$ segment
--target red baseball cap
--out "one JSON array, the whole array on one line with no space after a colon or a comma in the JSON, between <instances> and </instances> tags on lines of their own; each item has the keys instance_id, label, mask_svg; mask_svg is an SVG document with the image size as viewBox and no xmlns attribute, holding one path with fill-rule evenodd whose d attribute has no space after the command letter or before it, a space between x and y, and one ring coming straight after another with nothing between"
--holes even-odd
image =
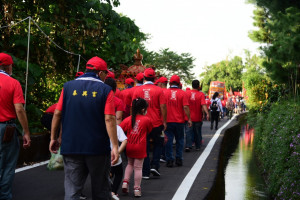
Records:
<instances>
[{"instance_id":1,"label":"red baseball cap","mask_svg":"<svg viewBox=\"0 0 300 200\"><path fill-rule=\"evenodd\" d=\"M141 72L142 73L138 73L135 78L139 81L140 81L144 78L144 74Z\"/></svg>"},{"instance_id":2,"label":"red baseball cap","mask_svg":"<svg viewBox=\"0 0 300 200\"><path fill-rule=\"evenodd\" d=\"M84 72L80 72L82 71L78 72L75 74L75 78L76 78L84 74Z\"/></svg>"},{"instance_id":3,"label":"red baseball cap","mask_svg":"<svg viewBox=\"0 0 300 200\"><path fill-rule=\"evenodd\" d=\"M155 71L151 68L147 68L146 70L145 68L144 75L145 77L150 78L155 77Z\"/></svg>"},{"instance_id":4,"label":"red baseball cap","mask_svg":"<svg viewBox=\"0 0 300 200\"><path fill-rule=\"evenodd\" d=\"M107 74L106 78L111 78L115 79L115 74L112 72L108 70L108 74Z\"/></svg>"},{"instance_id":5,"label":"red baseball cap","mask_svg":"<svg viewBox=\"0 0 300 200\"><path fill-rule=\"evenodd\" d=\"M13 64L13 61L11 56L5 53L0 53L0 66L7 66Z\"/></svg>"},{"instance_id":6,"label":"red baseball cap","mask_svg":"<svg viewBox=\"0 0 300 200\"><path fill-rule=\"evenodd\" d=\"M131 85L134 84L134 80L132 78L128 78L125 80L125 84Z\"/></svg>"},{"instance_id":7,"label":"red baseball cap","mask_svg":"<svg viewBox=\"0 0 300 200\"><path fill-rule=\"evenodd\" d=\"M190 90L189 86L188 88L187 86L186 90Z\"/></svg>"},{"instance_id":8,"label":"red baseball cap","mask_svg":"<svg viewBox=\"0 0 300 200\"><path fill-rule=\"evenodd\" d=\"M94 57L89 60L88 61L86 65L86 69L99 70L103 71L107 71L108 72L107 66L106 62L102 59L96 56Z\"/></svg>"},{"instance_id":9,"label":"red baseball cap","mask_svg":"<svg viewBox=\"0 0 300 200\"><path fill-rule=\"evenodd\" d=\"M154 85L158 85L158 81L157 79L154 83Z\"/></svg>"},{"instance_id":10,"label":"red baseball cap","mask_svg":"<svg viewBox=\"0 0 300 200\"><path fill-rule=\"evenodd\" d=\"M159 83L168 83L168 79L165 77L160 77L158 80Z\"/></svg>"},{"instance_id":11,"label":"red baseball cap","mask_svg":"<svg viewBox=\"0 0 300 200\"><path fill-rule=\"evenodd\" d=\"M180 77L176 75L173 75L170 79L170 84L173 83L181 84L180 83Z\"/></svg>"}]
</instances>

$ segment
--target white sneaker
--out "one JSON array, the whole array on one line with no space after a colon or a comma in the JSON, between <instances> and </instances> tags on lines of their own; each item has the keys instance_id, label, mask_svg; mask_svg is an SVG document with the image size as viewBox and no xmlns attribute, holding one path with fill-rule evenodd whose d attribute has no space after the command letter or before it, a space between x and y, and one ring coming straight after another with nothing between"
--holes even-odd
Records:
<instances>
[{"instance_id":1,"label":"white sneaker","mask_svg":"<svg viewBox=\"0 0 300 200\"><path fill-rule=\"evenodd\" d=\"M141 197L142 196L141 193L141 189L134 189L134 196L137 197Z\"/></svg>"},{"instance_id":2,"label":"white sneaker","mask_svg":"<svg viewBox=\"0 0 300 200\"><path fill-rule=\"evenodd\" d=\"M128 194L129 190L129 186L128 182L123 181L122 187L122 191L124 194Z\"/></svg>"},{"instance_id":3,"label":"white sneaker","mask_svg":"<svg viewBox=\"0 0 300 200\"><path fill-rule=\"evenodd\" d=\"M113 194L112 197L113 200L120 200L116 194Z\"/></svg>"}]
</instances>

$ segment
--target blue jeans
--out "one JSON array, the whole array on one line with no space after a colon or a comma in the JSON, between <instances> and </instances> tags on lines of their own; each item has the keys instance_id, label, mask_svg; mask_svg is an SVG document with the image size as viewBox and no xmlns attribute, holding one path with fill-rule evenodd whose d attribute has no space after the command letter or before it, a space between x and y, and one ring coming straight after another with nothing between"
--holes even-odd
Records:
<instances>
[{"instance_id":1,"label":"blue jeans","mask_svg":"<svg viewBox=\"0 0 300 200\"><path fill-rule=\"evenodd\" d=\"M19 142L17 135L17 131L15 131L12 141L8 143L2 143L2 140L4 133L7 124L0 124L0 199L2 200L3 199L8 200L12 199L12 185L15 173L15 170L18 158L19 152L20 147ZM10 125L14 125L16 124L12 124Z\"/></svg>"},{"instance_id":2,"label":"blue jeans","mask_svg":"<svg viewBox=\"0 0 300 200\"><path fill-rule=\"evenodd\" d=\"M227 108L225 107L223 107L222 119L226 116L227 110Z\"/></svg>"},{"instance_id":3,"label":"blue jeans","mask_svg":"<svg viewBox=\"0 0 300 200\"><path fill-rule=\"evenodd\" d=\"M164 140L164 136L163 138L162 135L163 126L159 126L152 129L152 130L147 136L147 156L144 160L143 165L143 176L149 176L150 174L150 168L154 168L159 169L160 165L160 158L162 153L162 149ZM153 141L153 154L151 164L150 161L149 153L150 151L150 141L151 137Z\"/></svg>"},{"instance_id":4,"label":"blue jeans","mask_svg":"<svg viewBox=\"0 0 300 200\"><path fill-rule=\"evenodd\" d=\"M166 145L166 160L168 161L172 161L174 160L173 151L173 140L175 136L176 144L176 158L181 160L183 159L182 154L183 156L184 138L184 123L167 123L167 128L165 132L168 138L168 141Z\"/></svg>"},{"instance_id":5,"label":"blue jeans","mask_svg":"<svg viewBox=\"0 0 300 200\"><path fill-rule=\"evenodd\" d=\"M186 147L188 148L192 148L192 144L194 140L195 142L196 149L198 149L201 147L202 141L202 122L192 122L192 127L188 127L188 124L186 124Z\"/></svg>"}]
</instances>

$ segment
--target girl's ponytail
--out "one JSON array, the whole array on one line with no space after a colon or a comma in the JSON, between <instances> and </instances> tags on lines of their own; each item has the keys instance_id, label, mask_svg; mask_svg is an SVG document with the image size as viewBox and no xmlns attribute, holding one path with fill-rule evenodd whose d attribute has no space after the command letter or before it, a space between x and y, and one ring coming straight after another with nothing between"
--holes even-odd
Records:
<instances>
[{"instance_id":1,"label":"girl's ponytail","mask_svg":"<svg viewBox=\"0 0 300 200\"><path fill-rule=\"evenodd\" d=\"M137 106L136 105L137 99L134 99L132 102L132 119L131 117L132 130L134 127L136 118L137 110Z\"/></svg>"}]
</instances>

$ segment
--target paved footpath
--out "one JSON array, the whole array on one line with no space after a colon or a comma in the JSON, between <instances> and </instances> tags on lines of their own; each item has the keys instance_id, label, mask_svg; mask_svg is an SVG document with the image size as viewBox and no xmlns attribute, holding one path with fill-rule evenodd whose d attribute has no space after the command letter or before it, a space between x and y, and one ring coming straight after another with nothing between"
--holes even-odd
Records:
<instances>
[{"instance_id":1,"label":"paved footpath","mask_svg":"<svg viewBox=\"0 0 300 200\"><path fill-rule=\"evenodd\" d=\"M212 185L211 176L216 173L216 162L219 150L212 146L209 148L213 147L212 152L208 155L206 148L208 144L216 132L215 130L210 130L210 122L204 121L202 129L202 133L204 141L200 151L195 151L194 149L190 152L184 152L183 157L184 157L183 166L179 167L167 168L163 162L160 167L161 177L159 178L152 177L148 180L142 180L142 199L147 200L152 200L185 199L203 199ZM62 200L64 197L64 171L48 171L45 164L41 166L16 173L13 185L13 192L14 200ZM190 171L201 154L207 154L208 158L204 164L199 174L198 173L200 167L195 171L190 173L188 178L185 178ZM90 181L88 177L83 193L91 200L91 192ZM132 180L131 182L129 195L125 196L120 192L119 193L120 200L133 199ZM228 121L224 119L219 122L219 129ZM228 125L230 126L236 120L234 120ZM218 136L217 141L221 139ZM177 191L180 186L180 189L177 193Z\"/></svg>"}]
</instances>

